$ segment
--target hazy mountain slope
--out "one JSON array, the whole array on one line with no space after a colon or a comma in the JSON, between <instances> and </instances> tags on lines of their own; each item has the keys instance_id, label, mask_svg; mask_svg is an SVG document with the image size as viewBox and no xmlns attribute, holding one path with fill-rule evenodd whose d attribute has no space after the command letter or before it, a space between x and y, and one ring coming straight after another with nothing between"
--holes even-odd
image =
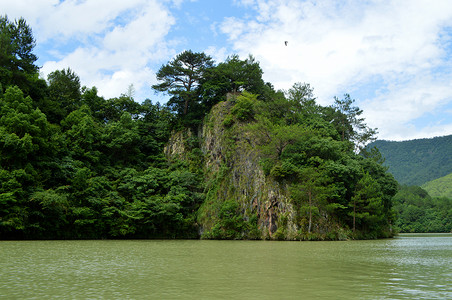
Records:
<instances>
[{"instance_id":1,"label":"hazy mountain slope","mask_svg":"<svg viewBox=\"0 0 452 300\"><path fill-rule=\"evenodd\" d=\"M450 174L426 183L422 185L422 189L423 188L433 197L446 197L450 199L452 199L452 173L450 173Z\"/></svg>"},{"instance_id":2,"label":"hazy mountain slope","mask_svg":"<svg viewBox=\"0 0 452 300\"><path fill-rule=\"evenodd\" d=\"M376 146L385 158L385 165L389 167L389 172L393 174L396 179L402 184L413 185L421 185L425 183L452 173L452 135L437 137L429 139L421 139L398 142L394 141L378 140L368 145L370 148Z\"/></svg>"}]
</instances>

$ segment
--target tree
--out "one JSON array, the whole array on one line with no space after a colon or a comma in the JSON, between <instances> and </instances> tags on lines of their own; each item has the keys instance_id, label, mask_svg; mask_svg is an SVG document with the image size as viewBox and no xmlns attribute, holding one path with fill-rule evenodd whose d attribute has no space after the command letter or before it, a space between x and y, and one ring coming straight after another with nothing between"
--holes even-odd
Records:
<instances>
[{"instance_id":1,"label":"tree","mask_svg":"<svg viewBox=\"0 0 452 300\"><path fill-rule=\"evenodd\" d=\"M289 103L291 103L293 107L300 111L305 115L310 115L318 113L318 106L316 103L316 99L313 93L313 88L311 88L310 84L306 83L295 83L292 88L285 92L287 98Z\"/></svg>"},{"instance_id":2,"label":"tree","mask_svg":"<svg viewBox=\"0 0 452 300\"><path fill-rule=\"evenodd\" d=\"M61 121L61 127L63 130L63 137L65 138L69 153L72 158L83 161L87 161L93 163L98 162L100 154L98 150L102 132L102 128L97 124L92 116L88 106L84 105L72 112Z\"/></svg>"},{"instance_id":3,"label":"tree","mask_svg":"<svg viewBox=\"0 0 452 300\"><path fill-rule=\"evenodd\" d=\"M23 18L10 22L7 16L0 16L0 83L5 90L8 86L17 85L27 95L35 96L36 89L41 88L35 83L39 83L38 67L35 63L37 59L36 55L32 51L35 46L35 42L31 29Z\"/></svg>"},{"instance_id":4,"label":"tree","mask_svg":"<svg viewBox=\"0 0 452 300\"><path fill-rule=\"evenodd\" d=\"M9 86L4 95L0 99L0 238L12 234L11 238L20 235L26 227L26 221L32 211L29 206L28 197L34 190L44 185L52 175L51 166L51 161L57 152L57 145L54 138L55 132L54 127L48 123L44 114L38 109L34 109L30 96L24 97L23 92L16 86Z\"/></svg>"},{"instance_id":5,"label":"tree","mask_svg":"<svg viewBox=\"0 0 452 300\"><path fill-rule=\"evenodd\" d=\"M335 194L335 186L328 181L332 180L327 175L322 168L318 168L310 166L305 166L298 169L298 179L296 183L292 184L291 191L292 198L299 207L301 215L308 215L308 233L311 233L314 215L318 215L322 209L331 209L332 205L327 203L327 200Z\"/></svg>"},{"instance_id":6,"label":"tree","mask_svg":"<svg viewBox=\"0 0 452 300\"><path fill-rule=\"evenodd\" d=\"M377 232L383 224L384 220L384 209L382 201L383 194L377 181L372 178L368 172L365 172L361 178L357 183L355 193L352 197L350 205L354 209L351 213L353 220L353 233L359 224L361 229L372 234L376 234Z\"/></svg>"},{"instance_id":7,"label":"tree","mask_svg":"<svg viewBox=\"0 0 452 300\"><path fill-rule=\"evenodd\" d=\"M48 122L45 115L38 109L33 108L31 97L25 97L22 91L16 86L7 89L2 100L0 98L0 165L7 169L22 168L31 163L42 161L46 157L52 157L56 147L53 143L52 136L53 127Z\"/></svg>"},{"instance_id":8,"label":"tree","mask_svg":"<svg viewBox=\"0 0 452 300\"><path fill-rule=\"evenodd\" d=\"M79 108L81 104L81 89L80 78L69 68L52 72L48 76L48 92L50 104L44 111L48 117L50 117L51 121L58 123L60 121L71 112Z\"/></svg>"},{"instance_id":9,"label":"tree","mask_svg":"<svg viewBox=\"0 0 452 300\"><path fill-rule=\"evenodd\" d=\"M204 75L205 71L213 66L213 62L210 56L209 56L204 53L195 53L190 50L187 50L177 55L172 61L167 64L162 66L157 73L157 79L160 83L152 86L156 91L169 93L172 97L168 103L175 105L177 111L181 112L186 116L188 112L190 103L194 101L197 98L196 89Z\"/></svg>"},{"instance_id":10,"label":"tree","mask_svg":"<svg viewBox=\"0 0 452 300\"><path fill-rule=\"evenodd\" d=\"M138 124L132 119L130 113L124 112L121 116L119 121L110 122L106 125L104 133L102 137L102 144L108 151L107 157L109 157L112 164L122 163L126 164L131 162L135 162L140 159L141 153L139 147L139 142L140 138L138 130Z\"/></svg>"},{"instance_id":11,"label":"tree","mask_svg":"<svg viewBox=\"0 0 452 300\"><path fill-rule=\"evenodd\" d=\"M263 72L259 65L259 63L255 61L254 57L250 55L246 60L240 60L238 55L232 55L223 63L219 64L216 69L223 75L223 81L228 87L228 92L236 93L245 90L252 93L256 93L260 92L261 88L264 84L262 77Z\"/></svg>"},{"instance_id":12,"label":"tree","mask_svg":"<svg viewBox=\"0 0 452 300\"><path fill-rule=\"evenodd\" d=\"M113 121L119 121L122 115L126 112L130 114L133 119L138 119L140 113L141 107L140 103L135 102L133 98L125 95L121 95L120 97L108 99L109 100L104 101L103 106L103 115L104 121L112 122Z\"/></svg>"},{"instance_id":13,"label":"tree","mask_svg":"<svg viewBox=\"0 0 452 300\"><path fill-rule=\"evenodd\" d=\"M352 106L355 100L351 98L349 94L345 94L343 101L336 97L334 97L335 102L332 106L328 107L327 112L330 116L329 117L341 136L342 141L348 140L354 143L357 151L358 150L362 149L364 145L376 139L377 129L370 128L364 123L365 118L360 117L363 112L359 107Z\"/></svg>"},{"instance_id":14,"label":"tree","mask_svg":"<svg viewBox=\"0 0 452 300\"><path fill-rule=\"evenodd\" d=\"M100 96L97 95L98 91L96 87L88 88L85 85L81 90L82 94L81 95L81 103L88 106L90 109L94 118L101 122L105 122L105 114L104 110L106 102L104 98Z\"/></svg>"},{"instance_id":15,"label":"tree","mask_svg":"<svg viewBox=\"0 0 452 300\"><path fill-rule=\"evenodd\" d=\"M210 110L213 105L225 99L226 93L237 93L245 90L251 93L257 94L261 94L265 85L262 79L263 72L259 65L251 55L246 60L240 60L239 55L231 55L225 62L219 63L216 67L208 69L205 75L200 88L203 99L202 100L206 110Z\"/></svg>"},{"instance_id":16,"label":"tree","mask_svg":"<svg viewBox=\"0 0 452 300\"><path fill-rule=\"evenodd\" d=\"M150 100L145 100L141 105L141 109L140 118L137 120L138 124L138 131L140 136L139 143L140 151L147 157L147 161L154 163L166 162L166 161L163 151L164 146L167 142L171 134L171 123L172 125L175 117L167 107L163 107L158 103L154 105Z\"/></svg>"},{"instance_id":17,"label":"tree","mask_svg":"<svg viewBox=\"0 0 452 300\"><path fill-rule=\"evenodd\" d=\"M289 90L285 91L285 95L287 99L287 103L286 114L285 119L288 124L299 123L306 124L307 126L316 127L315 124L321 122L320 110L320 106L316 102L316 98L314 97L313 90L308 83L295 83Z\"/></svg>"}]
</instances>

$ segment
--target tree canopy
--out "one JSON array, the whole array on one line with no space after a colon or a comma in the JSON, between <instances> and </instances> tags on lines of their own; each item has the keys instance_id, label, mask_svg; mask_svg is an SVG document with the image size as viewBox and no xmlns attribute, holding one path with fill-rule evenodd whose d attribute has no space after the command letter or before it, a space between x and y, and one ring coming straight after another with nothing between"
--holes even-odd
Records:
<instances>
[{"instance_id":1,"label":"tree canopy","mask_svg":"<svg viewBox=\"0 0 452 300\"><path fill-rule=\"evenodd\" d=\"M204 53L195 53L190 50L186 50L178 55L168 63L160 68L156 75L157 79L160 83L152 86L154 89L161 92L167 92L172 96L169 102L170 105L174 105L175 110L184 115L188 113L190 104L195 101L198 95L196 90L204 76L205 71L213 66L213 62L210 56L209 56Z\"/></svg>"},{"instance_id":2,"label":"tree canopy","mask_svg":"<svg viewBox=\"0 0 452 300\"><path fill-rule=\"evenodd\" d=\"M16 85L24 92L26 96L38 97L42 96L42 92L43 80L39 79L38 67L36 64L37 57L33 52L35 45L35 41L31 29L23 18L14 21L10 21L7 16L0 16L0 84L4 92L8 86Z\"/></svg>"}]
</instances>

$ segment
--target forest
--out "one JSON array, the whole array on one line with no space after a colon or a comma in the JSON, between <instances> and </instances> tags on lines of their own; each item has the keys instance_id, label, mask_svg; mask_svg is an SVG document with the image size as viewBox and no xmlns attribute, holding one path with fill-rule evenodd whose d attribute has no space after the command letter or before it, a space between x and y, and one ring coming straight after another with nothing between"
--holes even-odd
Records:
<instances>
[{"instance_id":1,"label":"forest","mask_svg":"<svg viewBox=\"0 0 452 300\"><path fill-rule=\"evenodd\" d=\"M382 164L382 157L377 148L366 150L363 146L376 138L376 130L368 127L350 95L338 98L329 106L318 105L309 83L296 83L288 91L279 91L262 79L263 70L251 55L243 61L236 54L217 64L206 54L185 50L159 69L154 90L170 95L170 100L164 106L148 99L138 104L130 91L109 100L99 96L96 87L81 86L80 79L72 69L55 70L45 79L41 78L33 50L35 43L31 29L24 19L12 21L3 15L0 23L0 239L65 239L144 238L269 239L335 239L388 237L393 235L396 216L391 200L397 191L397 182ZM262 172L262 180L273 185L268 198L251 198L248 186L242 190L239 182L234 180L245 174L249 165L253 165L252 172ZM221 146L207 151L201 130L217 129L221 134ZM168 149L177 145L171 142L177 133L183 133L182 150L178 156L171 156ZM214 152L218 154L218 166L207 163ZM242 145L248 156L241 155ZM285 196L283 202L275 194Z\"/></svg>"},{"instance_id":2,"label":"forest","mask_svg":"<svg viewBox=\"0 0 452 300\"><path fill-rule=\"evenodd\" d=\"M452 173L452 157L451 153L452 145L452 135L437 137L425 139L418 139L406 141L394 141L378 140L368 145L371 147L377 147L385 158L385 164L400 184L412 185L416 185L420 186L430 181L434 180Z\"/></svg>"},{"instance_id":3,"label":"forest","mask_svg":"<svg viewBox=\"0 0 452 300\"><path fill-rule=\"evenodd\" d=\"M394 202L394 208L398 216L397 220L395 224L399 231L411 233L436 232L442 233L440 232L448 233L452 232L452 202L450 198L442 197L433 197L425 190L418 186L410 186L402 185L393 200Z\"/></svg>"},{"instance_id":4,"label":"forest","mask_svg":"<svg viewBox=\"0 0 452 300\"><path fill-rule=\"evenodd\" d=\"M396 228L402 232L452 232L452 161L451 157L452 141L452 135L446 136L397 142L393 141L378 140L369 144L368 147L377 147L385 158L384 164L400 184L399 190L393 199L395 210L397 214Z\"/></svg>"}]
</instances>

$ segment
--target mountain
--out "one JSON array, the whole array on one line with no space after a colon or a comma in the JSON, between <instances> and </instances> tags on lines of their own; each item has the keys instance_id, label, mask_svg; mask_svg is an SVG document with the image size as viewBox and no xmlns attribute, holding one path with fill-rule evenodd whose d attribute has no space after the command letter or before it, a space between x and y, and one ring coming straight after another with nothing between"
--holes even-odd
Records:
<instances>
[{"instance_id":1,"label":"mountain","mask_svg":"<svg viewBox=\"0 0 452 300\"><path fill-rule=\"evenodd\" d=\"M452 173L452 135L425 139L420 139L405 141L394 141L378 140L368 145L368 148L377 147L385 159L384 165L389 167L388 171L393 174L395 178L400 184L413 185L420 185L447 175Z\"/></svg>"},{"instance_id":2,"label":"mountain","mask_svg":"<svg viewBox=\"0 0 452 300\"><path fill-rule=\"evenodd\" d=\"M422 185L422 188L426 190L432 197L446 197L450 199L452 199L452 173L437 179L433 180Z\"/></svg>"}]
</instances>

